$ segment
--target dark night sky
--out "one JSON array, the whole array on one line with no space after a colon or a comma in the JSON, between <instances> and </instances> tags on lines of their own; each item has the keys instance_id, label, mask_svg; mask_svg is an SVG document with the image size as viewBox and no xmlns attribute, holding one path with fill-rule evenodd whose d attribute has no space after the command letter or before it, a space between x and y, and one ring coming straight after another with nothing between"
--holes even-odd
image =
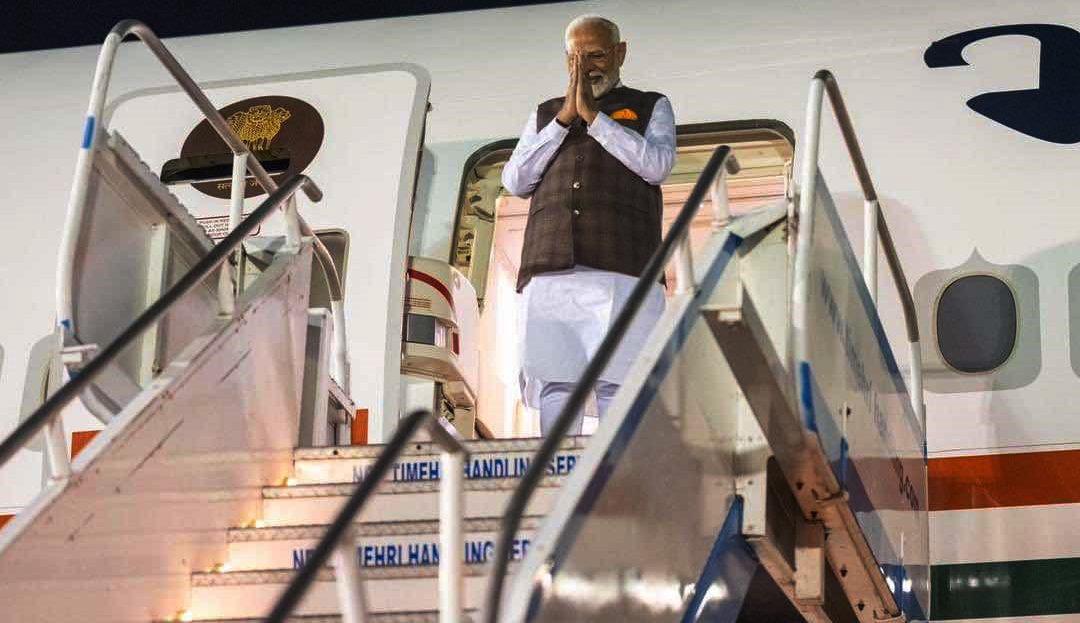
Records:
<instances>
[{"instance_id":1,"label":"dark night sky","mask_svg":"<svg viewBox=\"0 0 1080 623\"><path fill-rule=\"evenodd\" d=\"M486 0L197 0L150 1L114 0L0 0L0 53L99 44L112 26L121 19L132 18L146 22L162 37L195 35L389 17L545 3L540 1Z\"/></svg>"}]
</instances>

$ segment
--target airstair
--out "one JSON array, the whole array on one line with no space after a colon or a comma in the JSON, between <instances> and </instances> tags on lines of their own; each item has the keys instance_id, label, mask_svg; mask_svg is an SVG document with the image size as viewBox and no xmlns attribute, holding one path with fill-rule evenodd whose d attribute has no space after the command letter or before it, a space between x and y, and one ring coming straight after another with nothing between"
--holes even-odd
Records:
<instances>
[{"instance_id":1,"label":"airstair","mask_svg":"<svg viewBox=\"0 0 1080 623\"><path fill-rule=\"evenodd\" d=\"M909 322L911 379L904 380L875 306L879 235L907 312L910 296L836 83L826 71L813 80L799 186L787 200L736 218L727 214L724 176L739 169L727 146L718 149L556 426L564 432L650 286L673 257L680 288L593 437L460 441L427 412L406 415L386 445L299 447L313 427L346 433L351 414L340 288L332 262L299 216L298 192L317 202L319 188L301 174L277 186L150 30L138 23L123 23L110 35L95 86L63 250L56 347L44 402L0 447L0 464L39 434L45 435L53 478L36 500L0 531L0 598L6 619L22 621L629 621L926 621L929 604L925 446L916 324ZM237 208L228 237L214 245L120 135L97 124L114 47L133 32L159 57L234 152L233 189L251 175L270 192L261 206L242 221ZM829 95L867 200L867 234L860 268L816 164L823 97ZM107 426L74 461L68 463L59 412L80 403ZM236 253L258 224L282 211L287 235L256 263ZM705 250L692 255L686 235L689 222L711 192L716 226ZM312 278L329 280L330 310L308 310Z\"/></svg>"}]
</instances>

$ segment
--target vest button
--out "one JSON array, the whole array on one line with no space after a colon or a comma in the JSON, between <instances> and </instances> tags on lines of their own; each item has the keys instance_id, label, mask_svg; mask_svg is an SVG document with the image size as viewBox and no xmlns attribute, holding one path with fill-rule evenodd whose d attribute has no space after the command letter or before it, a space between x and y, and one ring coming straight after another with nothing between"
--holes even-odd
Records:
<instances>
[{"instance_id":1,"label":"vest button","mask_svg":"<svg viewBox=\"0 0 1080 623\"><path fill-rule=\"evenodd\" d=\"M573 213L575 216L579 216L580 214L580 210L574 208Z\"/></svg>"},{"instance_id":2,"label":"vest button","mask_svg":"<svg viewBox=\"0 0 1080 623\"><path fill-rule=\"evenodd\" d=\"M578 181L574 181L576 182L573 182L572 187L574 189L580 189L581 185L582 184Z\"/></svg>"}]
</instances>

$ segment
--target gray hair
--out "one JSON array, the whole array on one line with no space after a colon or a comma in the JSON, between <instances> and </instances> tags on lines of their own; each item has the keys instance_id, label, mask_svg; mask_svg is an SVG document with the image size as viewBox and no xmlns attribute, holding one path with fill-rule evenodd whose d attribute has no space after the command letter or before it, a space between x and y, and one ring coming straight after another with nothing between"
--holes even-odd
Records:
<instances>
[{"instance_id":1,"label":"gray hair","mask_svg":"<svg viewBox=\"0 0 1080 623\"><path fill-rule=\"evenodd\" d=\"M597 26L602 27L607 30L611 38L611 44L618 44L621 40L620 32L618 26L613 21L597 15L583 15L576 18L567 26L564 37L566 51L569 52L572 33L579 28L589 26Z\"/></svg>"}]
</instances>

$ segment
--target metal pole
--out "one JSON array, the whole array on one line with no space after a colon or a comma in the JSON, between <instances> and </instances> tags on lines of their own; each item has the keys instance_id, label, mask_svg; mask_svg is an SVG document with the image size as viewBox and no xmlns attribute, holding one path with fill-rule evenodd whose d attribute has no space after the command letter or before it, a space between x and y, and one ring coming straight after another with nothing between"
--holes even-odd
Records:
<instances>
[{"instance_id":1,"label":"metal pole","mask_svg":"<svg viewBox=\"0 0 1080 623\"><path fill-rule=\"evenodd\" d=\"M233 159L231 198L228 231L232 231L239 225L244 193L243 187L245 168L245 159L243 154L234 154ZM218 289L219 315L228 317L232 317L235 313L235 304L237 292L237 286L240 276L235 279L229 262L224 262L219 270ZM237 260L234 265L238 267L240 252L239 250L232 256Z\"/></svg>"},{"instance_id":2,"label":"metal pole","mask_svg":"<svg viewBox=\"0 0 1080 623\"><path fill-rule=\"evenodd\" d=\"M242 221L242 211L246 187L246 170L247 152L233 154L231 190L230 196L229 231L232 231Z\"/></svg>"},{"instance_id":3,"label":"metal pole","mask_svg":"<svg viewBox=\"0 0 1080 623\"><path fill-rule=\"evenodd\" d=\"M65 222L61 241L56 286L57 322L64 331L70 331L73 319L73 305L70 285L73 278L77 241L81 230L84 213L81 209L89 192L89 180L92 167L92 157L99 129L98 125L102 112L116 52L123 38L123 34L114 30L107 35L97 62L76 165L75 177L68 199Z\"/></svg>"},{"instance_id":4,"label":"metal pole","mask_svg":"<svg viewBox=\"0 0 1080 623\"><path fill-rule=\"evenodd\" d=\"M798 227L792 296L791 351L796 360L807 360L809 347L807 331L810 288L810 269L809 260L811 251L818 157L820 145L820 123L825 85L823 79L816 77L811 82L804 128L799 191Z\"/></svg>"},{"instance_id":5,"label":"metal pole","mask_svg":"<svg viewBox=\"0 0 1080 623\"><path fill-rule=\"evenodd\" d=\"M444 449L441 455L440 533L439 579L439 623L460 623L463 614L464 558L464 547L463 506L465 453Z\"/></svg>"},{"instance_id":6,"label":"metal pole","mask_svg":"<svg viewBox=\"0 0 1080 623\"><path fill-rule=\"evenodd\" d=\"M924 436L926 431L925 410L925 405L923 393L923 372L921 350L921 345L919 341L914 341L909 343L909 347L911 372L911 381L910 394L913 408L918 420L923 427Z\"/></svg>"},{"instance_id":7,"label":"metal pole","mask_svg":"<svg viewBox=\"0 0 1080 623\"><path fill-rule=\"evenodd\" d=\"M225 317L232 317L235 313L235 298L233 274L231 265L227 262L220 265L218 281L218 297L219 315Z\"/></svg>"},{"instance_id":8,"label":"metal pole","mask_svg":"<svg viewBox=\"0 0 1080 623\"><path fill-rule=\"evenodd\" d=\"M347 395L351 395L351 368L348 356L346 333L346 323L344 305L343 300L331 300L331 311L333 326L332 374ZM338 425L338 445L351 445L351 426L356 414L349 414L347 421Z\"/></svg>"},{"instance_id":9,"label":"metal pole","mask_svg":"<svg viewBox=\"0 0 1080 623\"><path fill-rule=\"evenodd\" d=\"M343 623L362 623L366 620L367 610L363 584L360 575L359 563L353 529L350 525L342 535L333 553L333 564L335 571L335 583L341 609Z\"/></svg>"},{"instance_id":10,"label":"metal pole","mask_svg":"<svg viewBox=\"0 0 1080 623\"><path fill-rule=\"evenodd\" d=\"M44 428L45 444L49 462L51 481L64 480L71 476L72 472L67 447L65 430L63 422L62 414L57 413Z\"/></svg>"},{"instance_id":11,"label":"metal pole","mask_svg":"<svg viewBox=\"0 0 1080 623\"><path fill-rule=\"evenodd\" d=\"M49 464L50 479L54 481L63 480L69 477L72 473L66 440L66 435L62 412L56 411L45 425L43 429L44 440ZM46 382L46 396L52 396L63 384L63 336L62 332L57 332L57 350L50 359L48 375Z\"/></svg>"},{"instance_id":12,"label":"metal pole","mask_svg":"<svg viewBox=\"0 0 1080 623\"><path fill-rule=\"evenodd\" d=\"M710 189L710 195L713 211L713 230L716 231L725 226L731 218L729 200L725 179L726 177L722 171Z\"/></svg>"},{"instance_id":13,"label":"metal pole","mask_svg":"<svg viewBox=\"0 0 1080 623\"><path fill-rule=\"evenodd\" d=\"M243 217L243 206L246 193L246 152L233 155L233 163L230 199L230 210L228 227L230 232L239 225ZM234 254L235 280L234 294L238 298L244 289L245 272L243 243L241 243Z\"/></svg>"},{"instance_id":14,"label":"metal pole","mask_svg":"<svg viewBox=\"0 0 1080 623\"><path fill-rule=\"evenodd\" d=\"M291 250L297 249L301 246L302 229L295 195L292 195L286 205L284 213L285 223L285 229L286 249ZM312 238L318 238L313 233ZM315 239L312 244L316 244Z\"/></svg>"},{"instance_id":15,"label":"metal pole","mask_svg":"<svg viewBox=\"0 0 1080 623\"><path fill-rule=\"evenodd\" d=\"M925 419L925 403L923 399L920 335L915 304L898 256L888 225L881 210L880 203L836 79L829 70L819 70L812 81L807 111L806 139L803 160L803 195L800 202L800 227L812 228L805 223L812 217L812 197L806 184L815 182L811 169L815 172L819 145L823 90L828 95L864 197L864 277L875 303L877 291L877 239L892 274L895 287L899 295L912 354L911 401L921 421ZM796 257L796 274L793 298L793 325L805 328L808 264ZM796 357L804 350L799 331L793 331ZM796 252L800 254L809 251L809 246L798 246ZM809 236L799 235L799 241L809 243ZM875 235L869 231L872 224ZM874 249L871 256L871 243Z\"/></svg>"},{"instance_id":16,"label":"metal pole","mask_svg":"<svg viewBox=\"0 0 1080 623\"><path fill-rule=\"evenodd\" d=\"M877 299L878 267L878 228L879 204L876 200L864 200L864 240L863 271L864 280L869 291L871 299L876 305Z\"/></svg>"},{"instance_id":17,"label":"metal pole","mask_svg":"<svg viewBox=\"0 0 1080 623\"><path fill-rule=\"evenodd\" d=\"M681 294L694 291L697 285L694 277L692 257L689 241L689 232L679 240L675 256L676 278L676 293Z\"/></svg>"}]
</instances>

